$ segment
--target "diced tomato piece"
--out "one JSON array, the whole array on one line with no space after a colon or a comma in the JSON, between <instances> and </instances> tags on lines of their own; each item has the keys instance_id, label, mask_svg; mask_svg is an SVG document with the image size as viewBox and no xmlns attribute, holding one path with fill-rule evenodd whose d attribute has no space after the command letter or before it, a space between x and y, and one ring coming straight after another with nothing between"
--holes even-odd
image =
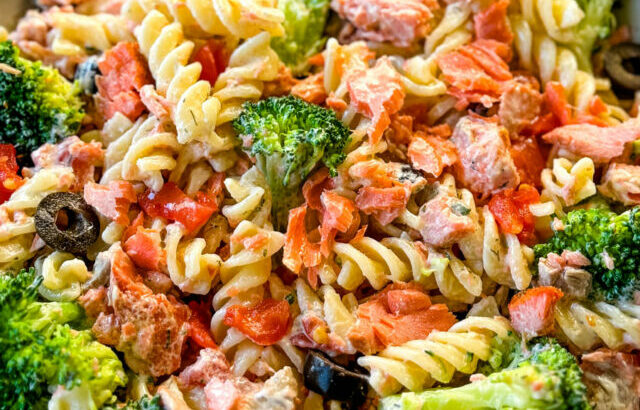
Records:
<instances>
[{"instance_id":1,"label":"diced tomato piece","mask_svg":"<svg viewBox=\"0 0 640 410\"><path fill-rule=\"evenodd\" d=\"M518 234L523 230L524 226L523 221L516 204L512 199L513 190L506 190L500 192L492 197L489 203L489 208L496 220L500 228L503 233Z\"/></svg>"},{"instance_id":2,"label":"diced tomato piece","mask_svg":"<svg viewBox=\"0 0 640 410\"><path fill-rule=\"evenodd\" d=\"M0 144L0 203L3 203L9 199L11 195L24 181L17 174L19 168L17 164L16 153L15 147L11 144Z\"/></svg>"},{"instance_id":3,"label":"diced tomato piece","mask_svg":"<svg viewBox=\"0 0 640 410\"><path fill-rule=\"evenodd\" d=\"M540 202L540 196L537 190L530 185L522 184L517 191L509 189L500 192L492 197L489 203L489 209L494 216L502 232L513 234L517 234L521 242L531 245L535 240L535 218L529 209L529 205Z\"/></svg>"},{"instance_id":4,"label":"diced tomato piece","mask_svg":"<svg viewBox=\"0 0 640 410\"><path fill-rule=\"evenodd\" d=\"M171 182L166 182L160 191L156 192L148 190L141 194L138 201L143 210L151 217L162 217L173 221L180 222L185 228L188 233L194 232L205 224L215 211L211 205L205 201L197 201L192 199L182 192L178 186Z\"/></svg>"},{"instance_id":5,"label":"diced tomato piece","mask_svg":"<svg viewBox=\"0 0 640 410\"><path fill-rule=\"evenodd\" d=\"M195 62L199 62L202 66L202 70L200 76L200 80L208 81L212 85L214 85L219 75L225 70L228 63L230 54L226 47L224 40L215 39L211 39L197 51L193 59Z\"/></svg>"},{"instance_id":6,"label":"diced tomato piece","mask_svg":"<svg viewBox=\"0 0 640 410\"><path fill-rule=\"evenodd\" d=\"M514 329L528 337L542 336L549 334L553 331L554 323L554 309L557 302L562 298L563 294L561 290L551 286L544 286L526 290L515 295L512 299L508 306L512 324Z\"/></svg>"},{"instance_id":7,"label":"diced tomato piece","mask_svg":"<svg viewBox=\"0 0 640 410\"><path fill-rule=\"evenodd\" d=\"M259 345L266 346L276 343L284 337L288 331L292 321L288 301L278 301L271 299L265 299L255 306L233 305L227 308L224 319L225 325L236 328L254 342Z\"/></svg>"},{"instance_id":8,"label":"diced tomato piece","mask_svg":"<svg viewBox=\"0 0 640 410\"><path fill-rule=\"evenodd\" d=\"M191 313L188 324L189 324L188 335L194 343L203 348L217 348L217 346L211 335L209 328L210 315L207 315L202 306L194 301L188 303Z\"/></svg>"}]
</instances>

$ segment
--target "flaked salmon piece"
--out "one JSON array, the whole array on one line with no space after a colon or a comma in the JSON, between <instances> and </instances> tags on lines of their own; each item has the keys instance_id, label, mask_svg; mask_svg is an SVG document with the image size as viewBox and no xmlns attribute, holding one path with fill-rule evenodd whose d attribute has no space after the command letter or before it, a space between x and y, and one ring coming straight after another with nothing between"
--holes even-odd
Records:
<instances>
[{"instance_id":1,"label":"flaked salmon piece","mask_svg":"<svg viewBox=\"0 0 640 410\"><path fill-rule=\"evenodd\" d=\"M413 122L414 118L412 115L400 114L391 115L391 122L388 130L385 136L391 142L397 144L409 144L413 136Z\"/></svg>"},{"instance_id":2,"label":"flaked salmon piece","mask_svg":"<svg viewBox=\"0 0 640 410\"><path fill-rule=\"evenodd\" d=\"M405 208L411 193L410 189L405 186L395 186L397 187L386 188L364 187L359 190L355 202L357 207L365 214L375 216L381 224L385 225L390 223L399 216Z\"/></svg>"},{"instance_id":3,"label":"flaked salmon piece","mask_svg":"<svg viewBox=\"0 0 640 410\"><path fill-rule=\"evenodd\" d=\"M509 44L513 41L513 34L510 28L507 16L507 10L510 0L499 0L491 3L491 5L482 11L474 15L474 27L477 39L490 39Z\"/></svg>"},{"instance_id":4,"label":"flaked salmon piece","mask_svg":"<svg viewBox=\"0 0 640 410\"><path fill-rule=\"evenodd\" d=\"M405 94L400 74L393 67L388 58L384 57L377 61L374 67L366 69L357 69L348 71L347 86L351 103L357 111L371 120L368 132L371 144L376 144L380 139L391 122L390 116L400 110L404 102Z\"/></svg>"},{"instance_id":5,"label":"flaked salmon piece","mask_svg":"<svg viewBox=\"0 0 640 410\"><path fill-rule=\"evenodd\" d=\"M532 124L541 112L543 100L542 94L536 89L532 88L529 84L524 84L515 80L500 97L500 106L498 111L498 115L501 123L509 132L512 137L517 137L521 131Z\"/></svg>"},{"instance_id":6,"label":"flaked salmon piece","mask_svg":"<svg viewBox=\"0 0 640 410\"><path fill-rule=\"evenodd\" d=\"M310 176L303 185L302 190L303 196L308 207L318 211L322 210L321 195L325 189L333 189L333 180L329 177L329 173L328 169L323 167Z\"/></svg>"},{"instance_id":7,"label":"flaked salmon piece","mask_svg":"<svg viewBox=\"0 0 640 410\"><path fill-rule=\"evenodd\" d=\"M420 208L419 216L421 225L421 234L424 242L430 245L438 247L444 247L449 246L471 233L476 229L476 225L468 215L470 211L466 206L465 203L458 198L454 190L452 191L441 184L436 185L437 194Z\"/></svg>"},{"instance_id":8,"label":"flaked salmon piece","mask_svg":"<svg viewBox=\"0 0 640 410\"><path fill-rule=\"evenodd\" d=\"M159 232L153 229L139 228L136 232L125 241L123 247L124 250L138 267L148 270L160 270L162 266L166 264L166 251L163 249Z\"/></svg>"},{"instance_id":9,"label":"flaked salmon piece","mask_svg":"<svg viewBox=\"0 0 640 410\"><path fill-rule=\"evenodd\" d=\"M306 232L305 219L307 211L307 204L290 210L289 214L287 231L285 237L285 241L283 253L283 264L294 273L299 274L303 267L311 267L319 265L322 259L320 244L310 242Z\"/></svg>"},{"instance_id":10,"label":"flaked salmon piece","mask_svg":"<svg viewBox=\"0 0 640 410\"><path fill-rule=\"evenodd\" d=\"M320 72L309 76L302 80L292 87L291 94L300 98L310 103L319 105L323 104L328 97L324 85L324 73Z\"/></svg>"},{"instance_id":11,"label":"flaked salmon piece","mask_svg":"<svg viewBox=\"0 0 640 410\"><path fill-rule=\"evenodd\" d=\"M508 306L512 325L517 331L527 337L531 337L547 335L553 332L554 326L554 309L557 302L561 299L564 294L561 290L552 286L543 286L526 290L515 295L510 302Z\"/></svg>"},{"instance_id":12,"label":"flaked salmon piece","mask_svg":"<svg viewBox=\"0 0 640 410\"><path fill-rule=\"evenodd\" d=\"M152 290L145 285L142 278L137 272L133 263L127 254L121 248L111 250L111 275L108 293L110 313L101 312L91 330L101 343L112 345L119 351L123 352L126 363L133 371L158 377L172 373L180 367L182 350L185 342L188 328L189 308L172 297L161 294L153 294Z\"/></svg>"},{"instance_id":13,"label":"flaked salmon piece","mask_svg":"<svg viewBox=\"0 0 640 410\"><path fill-rule=\"evenodd\" d=\"M326 191L321 194L322 212L322 218L320 230L321 236L321 252L327 258L333 245L334 240L338 232L345 233L356 230L360 221L358 212L355 203L351 200L331 191Z\"/></svg>"},{"instance_id":14,"label":"flaked salmon piece","mask_svg":"<svg viewBox=\"0 0 640 410\"><path fill-rule=\"evenodd\" d=\"M458 159L455 147L451 142L436 136L429 135L422 137L415 137L408 146L407 155L413 168L423 171L436 177L440 176L445 168L454 164Z\"/></svg>"},{"instance_id":15,"label":"flaked salmon piece","mask_svg":"<svg viewBox=\"0 0 640 410\"><path fill-rule=\"evenodd\" d=\"M507 188L515 188L519 183L519 176L509 150L510 146L510 140L507 130L492 121L488 121L480 117L466 116L459 121L450 140L455 144L459 160L454 166L456 179L475 194L482 198L486 198L491 194Z\"/></svg>"},{"instance_id":16,"label":"flaked salmon piece","mask_svg":"<svg viewBox=\"0 0 640 410\"><path fill-rule=\"evenodd\" d=\"M121 225L125 226L129 224L128 212L131 204L137 202L137 195L131 183L127 181L118 180L112 181L105 185L101 185L90 181L85 184L83 193L85 201L103 215Z\"/></svg>"},{"instance_id":17,"label":"flaked salmon piece","mask_svg":"<svg viewBox=\"0 0 640 410\"><path fill-rule=\"evenodd\" d=\"M438 2L433 0L343 0L333 0L330 5L341 17L346 19L358 29L358 37L369 41L382 42L388 41L399 47L409 47L414 41L425 37L429 30L434 10L439 8Z\"/></svg>"},{"instance_id":18,"label":"flaked salmon piece","mask_svg":"<svg viewBox=\"0 0 640 410\"><path fill-rule=\"evenodd\" d=\"M403 284L398 283L390 285L367 301L359 306L356 313L357 321L348 334L349 339L357 350L365 354L373 354L390 345L399 345L411 340L424 339L434 330L446 331L456 322L456 318L445 305L440 304L432 305L429 298L420 285L415 283Z\"/></svg>"},{"instance_id":19,"label":"flaked salmon piece","mask_svg":"<svg viewBox=\"0 0 640 410\"><path fill-rule=\"evenodd\" d=\"M506 81L512 79L513 77L506 62L495 53L493 45L493 42L489 40L481 40L462 47L457 51L472 60L486 73L494 79L498 81Z\"/></svg>"},{"instance_id":20,"label":"flaked salmon piece","mask_svg":"<svg viewBox=\"0 0 640 410\"><path fill-rule=\"evenodd\" d=\"M106 52L97 64L102 75L95 77L99 95L99 106L106 119L110 119L116 112L120 112L133 121L144 112L145 107L140 97L139 92L144 85L153 83L153 79L149 70L145 57L140 53L138 44L131 42L121 42Z\"/></svg>"},{"instance_id":21,"label":"flaked salmon piece","mask_svg":"<svg viewBox=\"0 0 640 410\"><path fill-rule=\"evenodd\" d=\"M601 127L590 124L572 124L559 127L548 133L543 136L543 140L548 143L554 144L559 148L565 150L578 157L590 157L595 163L603 164L621 156L625 153L625 148L627 144L640 138L640 123L638 119L633 119L616 126L610 127Z\"/></svg>"}]
</instances>

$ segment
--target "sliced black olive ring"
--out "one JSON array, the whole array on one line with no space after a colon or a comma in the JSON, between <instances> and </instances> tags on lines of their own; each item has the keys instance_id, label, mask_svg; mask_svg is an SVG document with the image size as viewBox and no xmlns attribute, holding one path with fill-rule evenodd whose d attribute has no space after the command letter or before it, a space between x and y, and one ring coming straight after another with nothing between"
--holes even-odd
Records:
<instances>
[{"instance_id":1,"label":"sliced black olive ring","mask_svg":"<svg viewBox=\"0 0 640 410\"><path fill-rule=\"evenodd\" d=\"M304 383L306 388L320 394L329 399L346 402L354 406L357 406L363 403L366 397L368 389L368 383L365 375L349 370L333 362L320 353L310 350L306 357L304 368Z\"/></svg>"},{"instance_id":2,"label":"sliced black olive ring","mask_svg":"<svg viewBox=\"0 0 640 410\"><path fill-rule=\"evenodd\" d=\"M607 73L615 85L624 89L631 91L640 90L640 46L632 43L623 43L612 47L605 52L604 59L604 67Z\"/></svg>"},{"instance_id":3,"label":"sliced black olive ring","mask_svg":"<svg viewBox=\"0 0 640 410\"><path fill-rule=\"evenodd\" d=\"M35 216L35 224L37 233L45 242L49 246L54 249L75 254L83 254L98 238L100 227L99 220L95 212L84 200L80 194L64 192L48 194L38 205Z\"/></svg>"}]
</instances>

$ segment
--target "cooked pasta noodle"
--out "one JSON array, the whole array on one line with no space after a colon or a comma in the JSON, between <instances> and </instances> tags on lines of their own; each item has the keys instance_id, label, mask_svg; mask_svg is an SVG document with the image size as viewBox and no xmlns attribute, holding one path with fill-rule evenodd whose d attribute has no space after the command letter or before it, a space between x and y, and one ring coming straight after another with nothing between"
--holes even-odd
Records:
<instances>
[{"instance_id":1,"label":"cooked pasta noodle","mask_svg":"<svg viewBox=\"0 0 640 410\"><path fill-rule=\"evenodd\" d=\"M397 282L405 282L413 279L424 283L430 288L434 288L434 282L426 277L426 256L410 240L399 238L387 238L380 241L367 237L345 243L336 242L333 247L340 269L336 276L336 282L345 289L350 291L355 289L366 280L375 289L380 289L390 281Z\"/></svg>"},{"instance_id":2,"label":"cooked pasta noodle","mask_svg":"<svg viewBox=\"0 0 640 410\"><path fill-rule=\"evenodd\" d=\"M221 107L216 124L220 125L235 119L240 113L242 104L247 101L257 100L261 97L263 89L263 83L274 80L277 76L281 63L276 53L271 49L270 44L271 36L264 31L248 39L232 52L227 68L217 79L214 89L214 97L220 101Z\"/></svg>"},{"instance_id":3,"label":"cooked pasta noodle","mask_svg":"<svg viewBox=\"0 0 640 410\"><path fill-rule=\"evenodd\" d=\"M545 213L543 209L536 213L539 216L550 215L554 213L559 216L564 216L564 207L572 206L596 194L597 190L594 181L595 166L593 162L590 158L585 157L574 163L565 158L557 158L553 160L553 168L542 170L541 179L544 189L541 195L543 201L547 201L553 203L553 208L548 206Z\"/></svg>"},{"instance_id":4,"label":"cooked pasta noodle","mask_svg":"<svg viewBox=\"0 0 640 410\"><path fill-rule=\"evenodd\" d=\"M84 261L66 252L55 251L45 257L39 258L35 263L36 272L44 278L39 292L48 300L72 300L80 296L82 290L81 285L91 277L91 273L88 270Z\"/></svg>"},{"instance_id":5,"label":"cooked pasta noodle","mask_svg":"<svg viewBox=\"0 0 640 410\"><path fill-rule=\"evenodd\" d=\"M105 155L105 172L101 179L101 184L118 179L143 182L154 191L160 190L164 184L163 171L172 170L176 165L175 157L181 146L173 133L157 131L160 122L152 116L145 119L141 118L127 131L109 145Z\"/></svg>"},{"instance_id":6,"label":"cooked pasta noodle","mask_svg":"<svg viewBox=\"0 0 640 410\"><path fill-rule=\"evenodd\" d=\"M269 223L269 219L271 210L271 195L264 177L257 167L254 166L239 178L227 178L224 182L226 188L235 203L223 207L222 212L224 216L228 219L231 226L235 227L244 220L250 221L256 225L262 227Z\"/></svg>"},{"instance_id":7,"label":"cooked pasta noodle","mask_svg":"<svg viewBox=\"0 0 640 410\"><path fill-rule=\"evenodd\" d=\"M88 53L93 50L106 51L120 41L129 41L133 39L126 27L125 21L118 16L107 14L85 15L74 13L57 11L48 14L48 18L53 28L51 44L51 49L55 54L69 56L90 54Z\"/></svg>"},{"instance_id":8,"label":"cooked pasta noodle","mask_svg":"<svg viewBox=\"0 0 640 410\"><path fill-rule=\"evenodd\" d=\"M587 351L599 346L603 346L613 349L620 349L626 346L635 349L640 348L640 307L630 302L607 303L603 301L598 302L563 300L556 306L555 317L556 324L563 336L582 351Z\"/></svg>"},{"instance_id":9,"label":"cooked pasta noodle","mask_svg":"<svg viewBox=\"0 0 640 410\"><path fill-rule=\"evenodd\" d=\"M171 115L177 130L177 138L180 143L184 144L195 140L205 142L212 153L231 148L231 141L225 141L218 136L214 130L220 108L220 101L211 95L211 86L209 82L199 79L202 69L201 63L189 63L195 46L193 42L184 39L182 26L178 22L172 23L160 12L153 10L144 19L135 31L140 47L141 52L147 57L150 70L156 82L156 89L160 94L165 96L173 106Z\"/></svg>"},{"instance_id":10,"label":"cooked pasta noodle","mask_svg":"<svg viewBox=\"0 0 640 410\"><path fill-rule=\"evenodd\" d=\"M272 0L188 0L183 2L176 0L127 0L123 6L122 13L129 19L138 23L142 21L146 15L155 10L163 12L167 17L180 23L185 29L188 34L197 36L228 35L243 39L249 38L264 31L276 36L282 35L284 30L281 24L284 20L284 16Z\"/></svg>"},{"instance_id":11,"label":"cooked pasta noodle","mask_svg":"<svg viewBox=\"0 0 640 410\"><path fill-rule=\"evenodd\" d=\"M433 331L425 340L413 340L399 346L391 346L374 356L365 356L358 359L358 364L370 370L369 383L382 397L392 394L404 387L412 391L419 391L436 383L449 383L457 371L468 374L474 373L479 360L487 361L491 355L493 337L507 338L512 331L508 321L501 317L490 318L480 317L470 317L455 324L447 332Z\"/></svg>"},{"instance_id":12,"label":"cooked pasta noodle","mask_svg":"<svg viewBox=\"0 0 640 410\"><path fill-rule=\"evenodd\" d=\"M165 246L167 261L167 266L171 280L177 286L183 291L196 294L207 294L211 288L211 284L218 272L222 263L221 258L214 253L205 253L206 241L202 238L196 238L190 239L184 238L184 228L179 224L171 224L166 227Z\"/></svg>"}]
</instances>

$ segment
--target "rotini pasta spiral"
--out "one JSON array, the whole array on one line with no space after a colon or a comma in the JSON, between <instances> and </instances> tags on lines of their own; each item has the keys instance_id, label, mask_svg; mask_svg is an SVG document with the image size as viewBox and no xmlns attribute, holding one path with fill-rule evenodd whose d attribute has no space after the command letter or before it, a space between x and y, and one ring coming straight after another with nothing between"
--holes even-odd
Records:
<instances>
[{"instance_id":1,"label":"rotini pasta spiral","mask_svg":"<svg viewBox=\"0 0 640 410\"><path fill-rule=\"evenodd\" d=\"M205 253L206 242L204 238L184 239L184 228L178 224L171 224L166 227L165 248L167 255L167 265L170 277L173 283L183 291L196 294L207 294L211 288L211 284L222 264L221 258L217 255L213 253Z\"/></svg>"},{"instance_id":2,"label":"rotini pasta spiral","mask_svg":"<svg viewBox=\"0 0 640 410\"><path fill-rule=\"evenodd\" d=\"M570 300L562 300L556 305L555 314L555 321L562 335L582 351L588 351L598 346L605 346L609 348L618 350L626 346L636 349L640 348L640 307L630 302L618 302L614 304L603 302L594 302Z\"/></svg>"},{"instance_id":3,"label":"rotini pasta spiral","mask_svg":"<svg viewBox=\"0 0 640 410\"><path fill-rule=\"evenodd\" d=\"M358 304L354 294L349 293L341 297L331 286L323 285L316 294L302 278L295 281L296 298L301 314L295 319L292 332L303 332L317 344L328 346L337 353L344 354L352 354L356 352L348 337L349 330L355 325L357 319L355 314ZM306 334L304 327L304 321L312 321L323 324L314 327L312 334Z\"/></svg>"},{"instance_id":4,"label":"rotini pasta spiral","mask_svg":"<svg viewBox=\"0 0 640 410\"><path fill-rule=\"evenodd\" d=\"M242 39L250 38L264 31L274 36L281 36L284 32L283 26L284 16L272 0L188 0L184 1L172 0L127 0L123 6L121 13L134 22L139 23L153 10L159 10L169 18L180 23L189 35L202 36L221 35L226 36L230 35Z\"/></svg>"},{"instance_id":5,"label":"rotini pasta spiral","mask_svg":"<svg viewBox=\"0 0 640 410\"><path fill-rule=\"evenodd\" d=\"M169 132L158 132L159 122L154 116L146 118L141 118L128 130L113 142L108 145L105 157L105 171L101 179L101 183L106 183L110 181L119 179L144 182L148 187L155 191L160 190L165 182L161 171L172 170L176 165L175 157L181 147L174 134Z\"/></svg>"},{"instance_id":6,"label":"rotini pasta spiral","mask_svg":"<svg viewBox=\"0 0 640 410\"><path fill-rule=\"evenodd\" d=\"M39 290L43 297L49 300L73 300L80 296L82 289L81 284L87 281L91 276L84 261L68 253L55 251L45 257L37 259L35 263L36 272L44 278Z\"/></svg>"},{"instance_id":7,"label":"rotini pasta spiral","mask_svg":"<svg viewBox=\"0 0 640 410\"><path fill-rule=\"evenodd\" d=\"M213 300L214 309L219 309L231 296L262 285L267 282L271 269L271 256L281 249L284 243L284 235L278 232L263 229L248 221L244 221L236 227L231 237L231 256L221 265L220 276L223 285L216 293ZM244 243L251 243L251 248L247 247Z\"/></svg>"},{"instance_id":8,"label":"rotini pasta spiral","mask_svg":"<svg viewBox=\"0 0 640 410\"><path fill-rule=\"evenodd\" d=\"M85 15L76 13L56 11L47 14L48 20L53 28L52 32L51 49L56 55L64 55L68 56L85 55L90 49L102 51L107 50L120 41L129 41L133 39L130 33L126 28L125 22L121 17L108 14Z\"/></svg>"},{"instance_id":9,"label":"rotini pasta spiral","mask_svg":"<svg viewBox=\"0 0 640 410\"><path fill-rule=\"evenodd\" d=\"M543 216L550 215L554 213L559 216L564 216L564 207L575 205L583 200L596 194L597 190L594 181L595 166L591 158L585 157L574 163L565 158L554 158L552 170L548 168L542 171L541 178L544 189L541 196L541 201L553 204L545 207L540 206L536 212L536 216Z\"/></svg>"},{"instance_id":10,"label":"rotini pasta spiral","mask_svg":"<svg viewBox=\"0 0 640 410\"><path fill-rule=\"evenodd\" d=\"M510 15L510 23L515 36L515 47L521 66L530 71L538 73L543 85L550 81L559 81L566 91L569 102L579 110L584 111L598 91L608 90L610 86L608 81L596 78L590 73L589 62L580 61L569 45L566 36L566 29L570 29L581 21L585 15L575 1L553 2L546 0L519 0L520 13ZM613 123L628 119L628 115L615 107L609 106L608 120Z\"/></svg>"},{"instance_id":11,"label":"rotini pasta spiral","mask_svg":"<svg viewBox=\"0 0 640 410\"><path fill-rule=\"evenodd\" d=\"M339 263L340 269L336 276L337 284L349 291L354 290L366 280L376 289L382 289L389 281L398 282L404 282L415 280L423 283L430 289L436 288L435 283L427 278L427 264L426 257L410 240L402 238L385 238L380 242L367 236L347 243L334 243L333 250Z\"/></svg>"},{"instance_id":12,"label":"rotini pasta spiral","mask_svg":"<svg viewBox=\"0 0 640 410\"><path fill-rule=\"evenodd\" d=\"M193 42L184 40L182 26L178 23L171 23L163 14L156 10L152 10L134 31L140 45L140 50L148 59L150 70L156 82L157 91L166 97L173 106L171 115L177 130L177 139L182 145L195 140L206 143L212 153L231 148L232 143L219 137L214 131L220 107L220 101L210 95L211 89L209 82L199 79L203 67L198 63L188 63L195 47Z\"/></svg>"},{"instance_id":13,"label":"rotini pasta spiral","mask_svg":"<svg viewBox=\"0 0 640 410\"><path fill-rule=\"evenodd\" d=\"M258 99L262 96L264 82L271 81L277 77L279 69L282 63L276 53L270 47L271 36L267 32L262 32L248 39L243 43L231 54L228 66L216 81L214 89L214 97L220 101L221 109L218 115L217 124L221 125L235 119L240 113L244 102Z\"/></svg>"},{"instance_id":14,"label":"rotini pasta spiral","mask_svg":"<svg viewBox=\"0 0 640 410\"><path fill-rule=\"evenodd\" d=\"M271 207L271 196L264 177L258 168L254 166L246 172L239 178L227 178L224 182L226 188L235 204L227 205L222 208L222 213L228 220L231 226L235 227L244 220L248 220L258 226L263 227L268 223L270 217Z\"/></svg>"},{"instance_id":15,"label":"rotini pasta spiral","mask_svg":"<svg viewBox=\"0 0 640 410\"><path fill-rule=\"evenodd\" d=\"M392 394L404 387L412 391L420 391L436 382L443 383L450 382L456 371L469 374L475 371L479 360L488 360L491 354L493 337L506 338L513 331L508 321L501 317L488 318L484 317L470 317L452 326L447 332L434 331L424 340L413 340L399 346L391 346L374 356L365 356L358 359L358 364L370 370L369 383L382 397Z\"/></svg>"}]
</instances>

